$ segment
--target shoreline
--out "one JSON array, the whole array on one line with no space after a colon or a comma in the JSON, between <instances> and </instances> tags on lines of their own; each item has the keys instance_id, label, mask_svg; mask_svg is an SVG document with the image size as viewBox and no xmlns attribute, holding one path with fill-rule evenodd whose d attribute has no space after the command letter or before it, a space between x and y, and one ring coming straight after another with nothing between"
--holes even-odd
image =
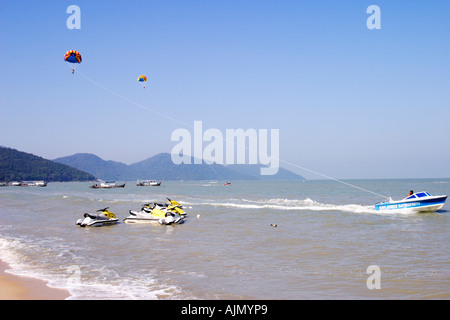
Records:
<instances>
[{"instance_id":1,"label":"shoreline","mask_svg":"<svg viewBox=\"0 0 450 320\"><path fill-rule=\"evenodd\" d=\"M36 278L15 275L5 272L10 268L8 264L2 260L0 260L0 300L64 300L70 297L71 295L68 290L64 289L54 288L48 286L47 281Z\"/></svg>"}]
</instances>

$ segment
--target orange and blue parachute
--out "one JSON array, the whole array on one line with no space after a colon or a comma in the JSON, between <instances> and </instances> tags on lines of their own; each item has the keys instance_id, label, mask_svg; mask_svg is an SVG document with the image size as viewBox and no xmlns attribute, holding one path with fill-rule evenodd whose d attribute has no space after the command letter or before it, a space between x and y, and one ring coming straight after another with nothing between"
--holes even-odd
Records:
<instances>
[{"instance_id":1,"label":"orange and blue parachute","mask_svg":"<svg viewBox=\"0 0 450 320\"><path fill-rule=\"evenodd\" d=\"M71 51L67 51L65 55L64 60L70 63L80 63L82 62L82 58L80 53L79 52L74 50L69 50Z\"/></svg>"},{"instance_id":2,"label":"orange and blue parachute","mask_svg":"<svg viewBox=\"0 0 450 320\"><path fill-rule=\"evenodd\" d=\"M71 51L67 51L64 57L64 60L67 62L72 63L76 63L80 64L82 60L81 54L79 52L74 50L69 50ZM75 69L76 68L72 67L72 74L74 74Z\"/></svg>"},{"instance_id":3,"label":"orange and blue parachute","mask_svg":"<svg viewBox=\"0 0 450 320\"><path fill-rule=\"evenodd\" d=\"M143 85L145 89L145 82L147 81L147 77L144 75L140 75L137 80L143 84Z\"/></svg>"}]
</instances>

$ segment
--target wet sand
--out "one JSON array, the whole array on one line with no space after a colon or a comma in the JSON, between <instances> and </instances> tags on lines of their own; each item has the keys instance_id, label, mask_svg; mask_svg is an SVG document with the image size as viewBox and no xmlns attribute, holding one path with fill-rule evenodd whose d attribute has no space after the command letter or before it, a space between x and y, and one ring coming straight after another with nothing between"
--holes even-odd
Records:
<instances>
[{"instance_id":1,"label":"wet sand","mask_svg":"<svg viewBox=\"0 0 450 320\"><path fill-rule=\"evenodd\" d=\"M7 264L0 260L0 300L64 300L70 296L70 294L67 290L48 287L47 282L36 278L17 276L4 272L10 268Z\"/></svg>"}]
</instances>

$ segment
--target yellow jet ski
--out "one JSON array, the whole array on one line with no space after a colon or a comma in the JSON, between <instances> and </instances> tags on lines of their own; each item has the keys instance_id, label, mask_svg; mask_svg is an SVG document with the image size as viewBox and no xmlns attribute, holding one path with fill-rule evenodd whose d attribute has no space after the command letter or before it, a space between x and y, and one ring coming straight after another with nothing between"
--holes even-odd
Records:
<instances>
[{"instance_id":1,"label":"yellow jet ski","mask_svg":"<svg viewBox=\"0 0 450 320\"><path fill-rule=\"evenodd\" d=\"M167 225L174 224L181 224L185 222L184 218L185 212L181 208L172 205L166 206L156 203L151 204L144 204L140 211L129 210L130 216L124 219L124 223L148 223L157 222L161 224Z\"/></svg>"}]
</instances>

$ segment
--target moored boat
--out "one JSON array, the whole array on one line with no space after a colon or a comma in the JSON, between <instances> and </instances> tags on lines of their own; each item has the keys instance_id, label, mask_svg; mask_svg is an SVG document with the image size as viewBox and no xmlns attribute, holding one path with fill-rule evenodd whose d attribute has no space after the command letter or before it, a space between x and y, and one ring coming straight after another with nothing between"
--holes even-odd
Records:
<instances>
[{"instance_id":1,"label":"moored boat","mask_svg":"<svg viewBox=\"0 0 450 320\"><path fill-rule=\"evenodd\" d=\"M49 182L43 181L22 181L20 185L21 186L29 186L42 187L46 187L48 183Z\"/></svg>"},{"instance_id":2,"label":"moored boat","mask_svg":"<svg viewBox=\"0 0 450 320\"><path fill-rule=\"evenodd\" d=\"M441 209L444 205L448 195L432 196L429 192L423 191L422 192L414 193L410 195L404 199L396 201L391 199L388 201L375 204L375 209L381 211L406 212L433 212Z\"/></svg>"},{"instance_id":3,"label":"moored boat","mask_svg":"<svg viewBox=\"0 0 450 320\"><path fill-rule=\"evenodd\" d=\"M162 181L150 180L137 180L137 186L160 186L162 182Z\"/></svg>"},{"instance_id":4,"label":"moored boat","mask_svg":"<svg viewBox=\"0 0 450 320\"><path fill-rule=\"evenodd\" d=\"M125 181L123 184L116 184L116 182L114 181L99 181L90 186L90 187L95 189L100 188L121 188L125 187L126 183Z\"/></svg>"}]
</instances>

